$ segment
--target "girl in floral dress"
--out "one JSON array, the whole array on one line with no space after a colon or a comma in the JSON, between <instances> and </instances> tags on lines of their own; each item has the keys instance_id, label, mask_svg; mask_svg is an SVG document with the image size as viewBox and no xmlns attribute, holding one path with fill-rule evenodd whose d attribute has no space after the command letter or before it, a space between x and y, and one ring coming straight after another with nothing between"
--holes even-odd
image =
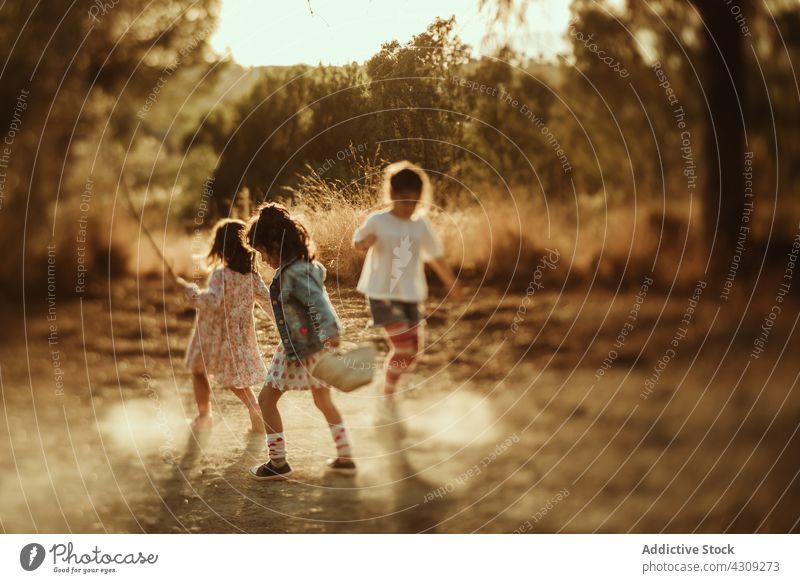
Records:
<instances>
[{"instance_id":1,"label":"girl in floral dress","mask_svg":"<svg viewBox=\"0 0 800 583\"><path fill-rule=\"evenodd\" d=\"M263 383L266 373L257 342L253 312L256 302L265 310L269 304L269 292L257 271L253 253L242 244L242 235L245 225L242 221L226 219L215 224L212 247L208 255L208 262L216 266L209 278L207 288L201 290L196 284L185 284L187 300L198 310L186 357L186 367L192 374L194 393L199 413L192 423L193 431L203 431L211 428L210 381L231 390L248 409L251 422L251 431L264 434L265 430L258 402L250 387Z\"/></svg>"}]
</instances>

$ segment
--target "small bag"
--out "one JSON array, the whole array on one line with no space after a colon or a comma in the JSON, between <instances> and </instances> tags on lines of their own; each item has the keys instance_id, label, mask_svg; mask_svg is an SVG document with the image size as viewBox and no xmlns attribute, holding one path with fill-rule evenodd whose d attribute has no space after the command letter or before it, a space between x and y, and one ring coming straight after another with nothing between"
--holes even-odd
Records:
<instances>
[{"instance_id":1,"label":"small bag","mask_svg":"<svg viewBox=\"0 0 800 583\"><path fill-rule=\"evenodd\" d=\"M361 345L351 350L340 352L326 351L322 357L318 360L311 373L316 378L344 392L349 392L370 383L373 379L375 368L376 349L373 343Z\"/></svg>"}]
</instances>

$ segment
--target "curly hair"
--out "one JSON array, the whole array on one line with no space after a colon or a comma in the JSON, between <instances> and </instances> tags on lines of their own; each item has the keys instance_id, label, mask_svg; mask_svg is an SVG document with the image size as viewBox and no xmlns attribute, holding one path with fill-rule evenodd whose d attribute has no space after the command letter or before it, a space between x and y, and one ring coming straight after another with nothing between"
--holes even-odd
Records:
<instances>
[{"instance_id":1,"label":"curly hair","mask_svg":"<svg viewBox=\"0 0 800 583\"><path fill-rule=\"evenodd\" d=\"M255 271L254 252L242 243L242 234L246 226L243 221L232 219L222 219L214 226L212 246L208 254L207 259L210 264L221 262L234 271L245 274Z\"/></svg>"},{"instance_id":2,"label":"curly hair","mask_svg":"<svg viewBox=\"0 0 800 583\"><path fill-rule=\"evenodd\" d=\"M298 258L310 261L314 259L313 243L306 227L298 220L293 218L286 207L277 203L265 203L258 208L256 213L249 221L247 226L246 243L253 250L263 250L274 257L279 258L282 264Z\"/></svg>"}]
</instances>

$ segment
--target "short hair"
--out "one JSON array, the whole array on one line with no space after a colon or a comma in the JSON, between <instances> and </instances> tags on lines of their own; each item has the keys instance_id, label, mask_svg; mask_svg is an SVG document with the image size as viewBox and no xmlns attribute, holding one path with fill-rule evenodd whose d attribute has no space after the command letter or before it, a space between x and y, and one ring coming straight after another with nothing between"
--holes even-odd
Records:
<instances>
[{"instance_id":1,"label":"short hair","mask_svg":"<svg viewBox=\"0 0 800 583\"><path fill-rule=\"evenodd\" d=\"M418 166L406 160L390 164L384 169L383 194L383 199L386 204L392 201L391 193L413 192L419 194L418 213L425 213L431 201L432 197L430 181L426 172Z\"/></svg>"},{"instance_id":2,"label":"short hair","mask_svg":"<svg viewBox=\"0 0 800 583\"><path fill-rule=\"evenodd\" d=\"M423 183L419 174L410 168L404 168L390 177L390 183L391 189L395 192L413 192L418 194L422 192Z\"/></svg>"}]
</instances>

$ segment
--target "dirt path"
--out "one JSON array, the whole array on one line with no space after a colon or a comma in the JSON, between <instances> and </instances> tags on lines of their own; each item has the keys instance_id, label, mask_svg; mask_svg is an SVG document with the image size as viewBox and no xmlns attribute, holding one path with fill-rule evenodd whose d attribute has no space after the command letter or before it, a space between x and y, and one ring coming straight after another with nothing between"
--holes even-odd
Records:
<instances>
[{"instance_id":1,"label":"dirt path","mask_svg":"<svg viewBox=\"0 0 800 583\"><path fill-rule=\"evenodd\" d=\"M3 409L0 419L0 525L5 532L366 532L715 531L797 531L798 500L797 359L776 358L797 348L788 317L770 339L771 354L741 369L760 322L744 322L726 355L731 330L718 326L714 307L703 311L652 393L642 398L643 387L679 325L686 301L653 296L643 305L637 326L599 381L595 375L629 313L633 292L617 297L543 294L514 326L522 298L485 293L469 305L441 305L431 314L425 363L410 375L395 420L381 415L377 386L336 398L351 429L359 458L359 475L351 479L324 473L324 459L333 452L328 430L307 394L291 394L281 401L295 480L287 483L252 483L246 468L263 460L263 438L247 435L247 413L233 396L218 390L214 396L216 424L213 433L199 442L189 433L184 419L193 415L191 388L181 360L192 318L172 292L164 294L157 280L115 286L113 295L59 304L54 338L46 314L29 307L27 318L9 317L7 326L18 332L0 351ZM351 341L372 338L361 299L350 293L333 294ZM278 339L264 318L260 340L268 355ZM63 389L53 373L63 369Z\"/></svg>"}]
</instances>

